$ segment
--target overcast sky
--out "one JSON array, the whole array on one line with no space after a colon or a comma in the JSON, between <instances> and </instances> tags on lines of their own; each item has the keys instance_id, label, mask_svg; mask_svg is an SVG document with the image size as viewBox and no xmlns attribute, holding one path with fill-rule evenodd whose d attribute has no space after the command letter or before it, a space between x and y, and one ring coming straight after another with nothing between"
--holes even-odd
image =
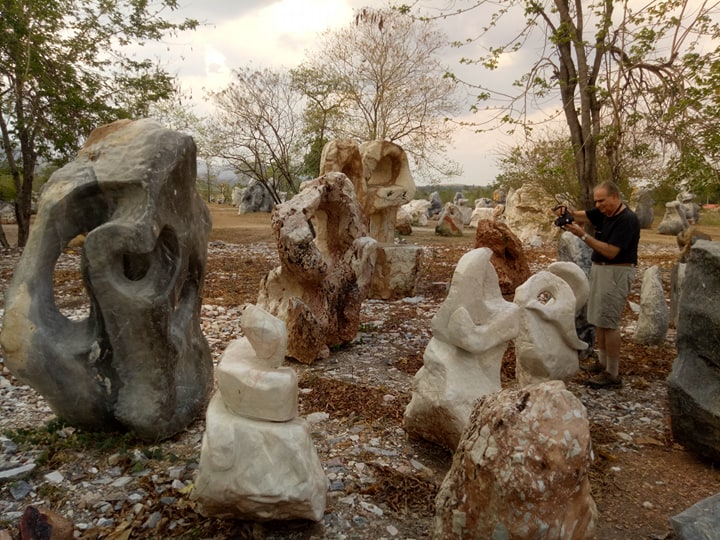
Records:
<instances>
[{"instance_id":1,"label":"overcast sky","mask_svg":"<svg viewBox=\"0 0 720 540\"><path fill-rule=\"evenodd\" d=\"M198 29L170 43L165 43L160 57L168 69L179 76L184 89L192 92L197 113L207 112L207 105L202 105L206 90L222 90L229 82L234 68L242 66L293 68L302 62L306 49L311 49L318 34L327 29L345 25L352 21L353 10L362 7L385 7L385 0L181 0L179 10L173 15L196 19L205 24ZM506 146L513 144L513 140L498 133L477 134L468 130L456 132L450 157L462 165L463 175L450 181L457 183L487 185L493 181L498 171L496 164L499 152ZM453 40L471 36L486 21L479 21L480 15L449 18L441 27ZM470 52L466 50L449 49L443 60L452 70L458 69L457 60ZM512 68L513 57L508 57L502 71L493 72L493 77L501 76L511 81L517 75ZM424 5L441 7L451 4L452 0L426 0Z\"/></svg>"}]
</instances>

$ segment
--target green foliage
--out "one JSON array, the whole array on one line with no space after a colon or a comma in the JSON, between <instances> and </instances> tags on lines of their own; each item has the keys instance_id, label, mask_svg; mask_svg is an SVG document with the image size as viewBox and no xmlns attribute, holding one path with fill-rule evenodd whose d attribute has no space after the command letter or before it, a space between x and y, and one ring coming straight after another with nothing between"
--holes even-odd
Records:
<instances>
[{"instance_id":1,"label":"green foliage","mask_svg":"<svg viewBox=\"0 0 720 540\"><path fill-rule=\"evenodd\" d=\"M0 200L9 201L13 201L16 196L16 190L12 178L9 174L0 174Z\"/></svg>"}]
</instances>

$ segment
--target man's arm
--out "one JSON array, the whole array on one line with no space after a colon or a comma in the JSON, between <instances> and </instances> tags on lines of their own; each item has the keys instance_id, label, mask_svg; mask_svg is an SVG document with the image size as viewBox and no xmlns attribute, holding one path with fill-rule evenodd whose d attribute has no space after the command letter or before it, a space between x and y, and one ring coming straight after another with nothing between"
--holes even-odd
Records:
<instances>
[{"instance_id":1,"label":"man's arm","mask_svg":"<svg viewBox=\"0 0 720 540\"><path fill-rule=\"evenodd\" d=\"M606 258L610 260L614 259L620 251L620 247L601 241L586 233L584 229L580 225L581 221L576 219L576 222L564 226L563 229L582 239L588 246ZM586 220L585 212L581 211Z\"/></svg>"}]
</instances>

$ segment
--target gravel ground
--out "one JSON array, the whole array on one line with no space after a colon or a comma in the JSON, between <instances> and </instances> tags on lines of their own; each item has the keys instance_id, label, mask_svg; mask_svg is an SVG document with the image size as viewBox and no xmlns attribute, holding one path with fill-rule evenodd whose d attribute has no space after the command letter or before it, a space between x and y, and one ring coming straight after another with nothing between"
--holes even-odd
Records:
<instances>
[{"instance_id":1,"label":"gravel ground","mask_svg":"<svg viewBox=\"0 0 720 540\"><path fill-rule=\"evenodd\" d=\"M0 527L16 539L18 520L28 506L51 508L74 523L76 538L169 538L428 539L433 517L434 496L451 462L451 454L426 442L409 439L402 427L402 413L410 398L412 376L422 363L422 354L431 336L430 319L442 301L455 264L467 247L426 247L427 268L415 297L391 302L370 300L363 303L361 332L353 343L334 351L329 359L307 366L291 363L300 375L301 412L311 422L313 439L330 484L326 513L322 522L254 523L201 517L189 497L197 467L204 424L202 418L177 436L154 447L121 435L84 434L53 422L54 416L40 396L14 378L0 361ZM674 356L674 334L671 329L665 345L653 348L630 348L623 389L615 391L591 390L582 385L585 375L580 373L567 386L587 407L597 457L590 476L601 516L597 538L672 538L666 518L719 489L720 475L691 458L673 441L669 430L665 380ZM243 245L214 241L210 246L202 326L216 362L229 341L243 336L238 317L244 303L255 301L258 277L277 263L274 246L265 242ZM78 276L79 254L68 250L58 261L55 272L57 305L69 318L87 315L87 302ZM667 277L676 251L669 247L647 246L643 249L645 265L658 264ZM17 249L3 252L0 267L0 292L5 290L18 255ZM538 271L554 259L545 251L528 252L533 271ZM512 388L514 368L510 350L503 365L503 385ZM628 309L625 338L632 336L636 316ZM631 301L639 303L639 279Z\"/></svg>"}]
</instances>

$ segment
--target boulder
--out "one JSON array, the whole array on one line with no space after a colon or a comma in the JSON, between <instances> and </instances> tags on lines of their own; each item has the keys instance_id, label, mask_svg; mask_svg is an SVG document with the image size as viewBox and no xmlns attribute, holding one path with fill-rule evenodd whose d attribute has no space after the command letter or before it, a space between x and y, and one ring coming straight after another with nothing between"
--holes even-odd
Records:
<instances>
[{"instance_id":1,"label":"boulder","mask_svg":"<svg viewBox=\"0 0 720 540\"><path fill-rule=\"evenodd\" d=\"M686 262L693 244L699 239L706 240L712 240L711 236L699 230L694 226L690 226L690 227L682 231L677 234L677 244L680 251L679 262L684 263Z\"/></svg>"},{"instance_id":2,"label":"boulder","mask_svg":"<svg viewBox=\"0 0 720 540\"><path fill-rule=\"evenodd\" d=\"M654 220L654 201L650 190L643 188L636 188L632 190L629 206L637 216L641 229L647 229L651 228Z\"/></svg>"},{"instance_id":3,"label":"boulder","mask_svg":"<svg viewBox=\"0 0 720 540\"><path fill-rule=\"evenodd\" d=\"M661 222L658 227L658 233L665 235L676 235L690 226L681 203L678 201L671 201L665 204L665 213Z\"/></svg>"},{"instance_id":4,"label":"boulder","mask_svg":"<svg viewBox=\"0 0 720 540\"><path fill-rule=\"evenodd\" d=\"M427 217L430 219L437 217L441 212L443 208L443 204L438 192L432 192L429 199L430 205L427 211Z\"/></svg>"},{"instance_id":5,"label":"boulder","mask_svg":"<svg viewBox=\"0 0 720 540\"><path fill-rule=\"evenodd\" d=\"M407 236L412 234L412 225L413 219L411 215L405 210L405 204L397 209L395 227L395 232L400 235Z\"/></svg>"},{"instance_id":6,"label":"boulder","mask_svg":"<svg viewBox=\"0 0 720 540\"><path fill-rule=\"evenodd\" d=\"M462 256L455 270L447 297L431 321L433 336L425 350L424 363L413 379L412 398L404 414L404 425L410 435L428 440L452 450L456 447L476 400L480 397L500 390L500 370L503 356L509 341L517 336L519 319L518 306L504 300L501 294L496 273L490 261L492 253L487 247L473 250Z\"/></svg>"},{"instance_id":7,"label":"boulder","mask_svg":"<svg viewBox=\"0 0 720 540\"><path fill-rule=\"evenodd\" d=\"M304 183L299 193L289 201L275 206L272 216L272 226L277 242L280 266L269 272L261 281L257 305L285 322L288 330L288 344L287 355L307 364L329 355L329 348L346 343L355 338L359 329L361 304L368 297L375 265L377 242L368 236L365 221L351 182L343 173L335 172Z\"/></svg>"},{"instance_id":8,"label":"boulder","mask_svg":"<svg viewBox=\"0 0 720 540\"><path fill-rule=\"evenodd\" d=\"M242 214L262 212L271 212L275 203L267 187L258 181L252 183L247 187L241 190L239 197L238 214Z\"/></svg>"},{"instance_id":9,"label":"boulder","mask_svg":"<svg viewBox=\"0 0 720 540\"><path fill-rule=\"evenodd\" d=\"M588 474L592 457L590 431L585 407L559 380L532 385L518 390L508 390L482 397L476 404L453 458L452 467L441 484L436 500L436 514L431 538L436 540L513 538L520 539L594 539L598 513L591 492Z\"/></svg>"},{"instance_id":10,"label":"boulder","mask_svg":"<svg viewBox=\"0 0 720 540\"><path fill-rule=\"evenodd\" d=\"M544 243L552 239L557 238L559 229L553 223L555 217L552 213L552 208L556 206L555 198L540 186L534 183L526 183L518 189L509 193L506 201L504 215L506 223L523 244L533 244Z\"/></svg>"},{"instance_id":11,"label":"boulder","mask_svg":"<svg viewBox=\"0 0 720 540\"><path fill-rule=\"evenodd\" d=\"M511 295L519 285L526 281L530 276L529 265L520 241L505 223L500 223L493 221L482 221L477 224L476 233L475 248L488 247L492 252L491 262L497 274L501 291L506 295Z\"/></svg>"},{"instance_id":12,"label":"boulder","mask_svg":"<svg viewBox=\"0 0 720 540\"><path fill-rule=\"evenodd\" d=\"M411 217L411 225L423 227L427 226L428 220L427 213L430 207L430 201L421 199L415 199L400 207L400 210L404 209Z\"/></svg>"},{"instance_id":13,"label":"boulder","mask_svg":"<svg viewBox=\"0 0 720 540\"><path fill-rule=\"evenodd\" d=\"M452 203L446 203L443 208L438 218L438 222L435 228L435 234L442 236L463 236L464 220L464 216L460 208L456 205Z\"/></svg>"},{"instance_id":14,"label":"boulder","mask_svg":"<svg viewBox=\"0 0 720 540\"><path fill-rule=\"evenodd\" d=\"M645 270L643 274L640 297L640 311L636 328L633 338L634 343L646 345L659 345L664 343L669 326L669 311L665 296L659 267L655 265Z\"/></svg>"},{"instance_id":15,"label":"boulder","mask_svg":"<svg viewBox=\"0 0 720 540\"><path fill-rule=\"evenodd\" d=\"M17 378L41 393L58 417L85 430L130 430L143 439L155 441L173 436L192 422L203 411L213 384L213 366L209 348L201 330L200 317L210 223L209 210L196 192L196 150L192 137L165 128L152 119L124 120L96 129L73 161L53 173L43 190L37 217L5 298L5 312L0 340L5 350L4 363ZM80 270L92 305L88 317L70 321L55 305L52 276L57 259L69 242L80 234L86 234Z\"/></svg>"},{"instance_id":16,"label":"boulder","mask_svg":"<svg viewBox=\"0 0 720 540\"><path fill-rule=\"evenodd\" d=\"M720 493L719 493L696 503L681 513L671 517L670 522L677 540L717 540L720 529Z\"/></svg>"},{"instance_id":17,"label":"boulder","mask_svg":"<svg viewBox=\"0 0 720 540\"><path fill-rule=\"evenodd\" d=\"M668 396L673 436L676 441L701 456L720 462L720 402L717 398L720 394L720 307L717 302L707 300L720 298L720 243L703 240L698 240L692 248L686 269L682 295L680 301L676 345L678 353L668 380Z\"/></svg>"},{"instance_id":18,"label":"boulder","mask_svg":"<svg viewBox=\"0 0 720 540\"><path fill-rule=\"evenodd\" d=\"M473 211L470 219L469 226L476 228L480 221L493 221L495 218L495 209L486 207L476 207Z\"/></svg>"}]
</instances>

